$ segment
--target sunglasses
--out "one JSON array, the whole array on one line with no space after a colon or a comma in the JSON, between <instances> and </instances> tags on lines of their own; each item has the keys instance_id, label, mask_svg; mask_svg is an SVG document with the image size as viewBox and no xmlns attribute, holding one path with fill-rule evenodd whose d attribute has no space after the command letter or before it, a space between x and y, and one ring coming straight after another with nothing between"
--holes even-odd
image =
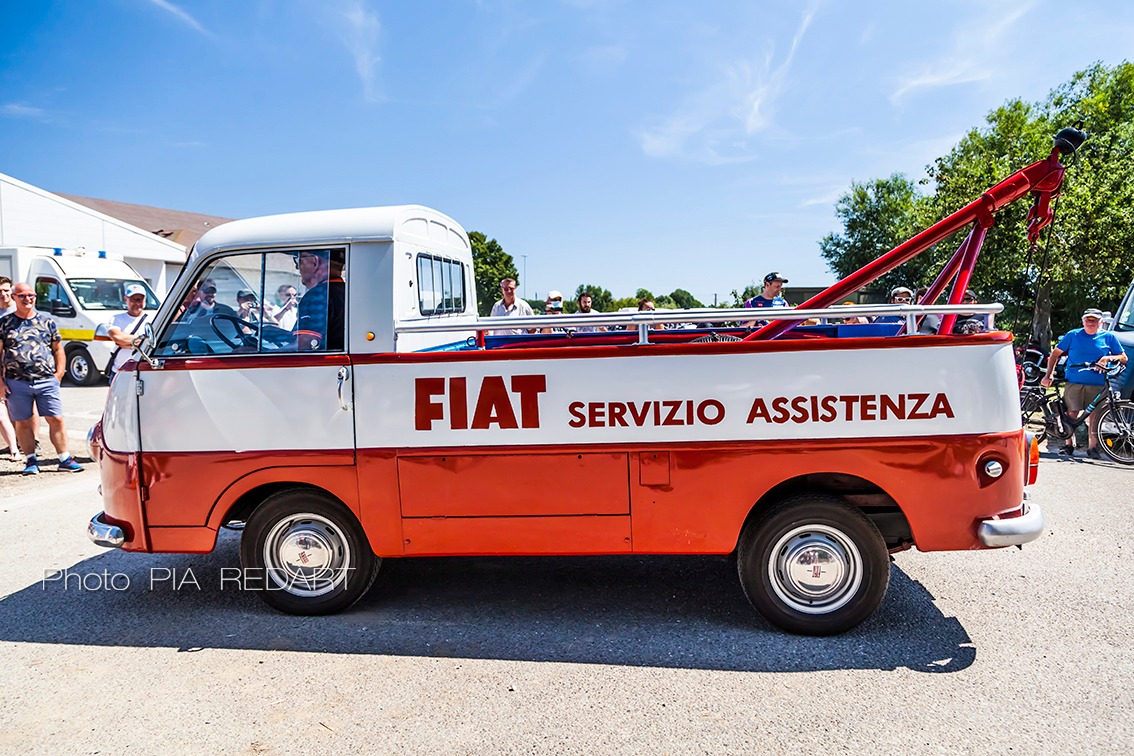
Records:
<instances>
[{"instance_id":1,"label":"sunglasses","mask_svg":"<svg viewBox=\"0 0 1134 756\"><path fill-rule=\"evenodd\" d=\"M12 296L23 299L36 299L36 294L31 294L19 293Z\"/></svg>"},{"instance_id":2,"label":"sunglasses","mask_svg":"<svg viewBox=\"0 0 1134 756\"><path fill-rule=\"evenodd\" d=\"M910 297L893 297L894 301L899 302L907 302L907 303L912 301Z\"/></svg>"}]
</instances>

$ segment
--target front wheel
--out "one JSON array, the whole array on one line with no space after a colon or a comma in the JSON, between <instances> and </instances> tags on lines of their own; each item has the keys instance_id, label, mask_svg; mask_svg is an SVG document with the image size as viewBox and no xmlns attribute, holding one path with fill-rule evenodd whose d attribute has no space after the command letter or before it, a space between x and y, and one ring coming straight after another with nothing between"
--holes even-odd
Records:
<instances>
[{"instance_id":1,"label":"front wheel","mask_svg":"<svg viewBox=\"0 0 1134 756\"><path fill-rule=\"evenodd\" d=\"M1099 448L1111 459L1122 464L1134 465L1134 402L1121 401L1105 408L1099 418L1098 429Z\"/></svg>"},{"instance_id":2,"label":"front wheel","mask_svg":"<svg viewBox=\"0 0 1134 756\"><path fill-rule=\"evenodd\" d=\"M874 613L887 591L889 576L889 555L883 539L874 524L859 511L835 496L813 494L790 497L747 525L738 544L738 571L743 590L754 607L771 623L792 633L821 636L838 634L854 627Z\"/></svg>"},{"instance_id":3,"label":"front wheel","mask_svg":"<svg viewBox=\"0 0 1134 756\"><path fill-rule=\"evenodd\" d=\"M303 489L294 489L271 495L248 519L241 541L241 556L246 585L259 592L265 602L283 612L300 615L330 614L346 608L363 596L372 584L380 564L354 515L340 503L322 492Z\"/></svg>"}]
</instances>

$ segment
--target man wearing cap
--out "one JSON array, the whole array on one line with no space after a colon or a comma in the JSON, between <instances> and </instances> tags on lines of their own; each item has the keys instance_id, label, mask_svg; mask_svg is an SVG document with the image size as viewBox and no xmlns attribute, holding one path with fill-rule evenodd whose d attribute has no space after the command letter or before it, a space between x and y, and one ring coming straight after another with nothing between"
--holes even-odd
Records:
<instances>
[{"instance_id":1,"label":"man wearing cap","mask_svg":"<svg viewBox=\"0 0 1134 756\"><path fill-rule=\"evenodd\" d=\"M563 295L558 290L551 290L548 295L545 304L545 315L563 315ZM549 327L540 328L540 333L566 333L568 329L561 327Z\"/></svg>"},{"instance_id":2,"label":"man wearing cap","mask_svg":"<svg viewBox=\"0 0 1134 756\"><path fill-rule=\"evenodd\" d=\"M503 297L495 302L490 312L490 317L533 317L534 313L530 305L525 301L516 297L515 293L517 285L515 279L509 278L503 278L500 284ZM513 335L523 333L522 329L516 328L514 329L500 329L493 331L493 335Z\"/></svg>"},{"instance_id":3,"label":"man wearing cap","mask_svg":"<svg viewBox=\"0 0 1134 756\"><path fill-rule=\"evenodd\" d=\"M989 324L988 315L972 313L961 313L957 316L952 333L964 335L987 332ZM978 303L977 295L971 290L966 290L962 300L962 304L974 304Z\"/></svg>"},{"instance_id":4,"label":"man wearing cap","mask_svg":"<svg viewBox=\"0 0 1134 756\"><path fill-rule=\"evenodd\" d=\"M39 474L39 468L35 453L35 423L33 406L47 422L51 440L58 454L58 470L65 472L78 472L83 469L68 451L61 401L60 382L65 370L66 359L57 325L51 318L35 310L36 293L29 283L19 283L13 289L16 305L15 311L0 318L0 392L6 394L10 416L14 424L20 448L27 454L23 475Z\"/></svg>"},{"instance_id":5,"label":"man wearing cap","mask_svg":"<svg viewBox=\"0 0 1134 756\"><path fill-rule=\"evenodd\" d=\"M126 312L114 316L108 324L109 337L116 347L108 366L108 374L112 378L130 358L135 345L140 337L142 328L148 317L144 310L146 302L146 290L140 283L126 284L125 293Z\"/></svg>"},{"instance_id":6,"label":"man wearing cap","mask_svg":"<svg viewBox=\"0 0 1134 756\"><path fill-rule=\"evenodd\" d=\"M913 290L903 286L898 286L891 290L889 297L889 304L910 304L913 299ZM896 314L894 315L887 315L877 316L873 322L878 323L903 323L906 317Z\"/></svg>"},{"instance_id":7,"label":"man wearing cap","mask_svg":"<svg viewBox=\"0 0 1134 756\"><path fill-rule=\"evenodd\" d=\"M230 306L216 301L217 289L215 282L211 279L205 279L200 286L198 293L198 300L187 309L182 318L183 323L199 319L208 318L215 314L224 314L235 316L235 311Z\"/></svg>"},{"instance_id":8,"label":"man wearing cap","mask_svg":"<svg viewBox=\"0 0 1134 756\"><path fill-rule=\"evenodd\" d=\"M742 307L749 308L778 307L786 307L788 303L780 294L784 284L789 281L776 272L772 272L764 277L764 285L761 293L745 301Z\"/></svg>"},{"instance_id":9,"label":"man wearing cap","mask_svg":"<svg viewBox=\"0 0 1134 756\"><path fill-rule=\"evenodd\" d=\"M1062 337L1048 358L1047 370L1040 383L1045 387L1051 386L1053 371L1061 356L1066 352L1068 359L1064 397L1068 416L1074 420L1106 387L1106 381L1101 368L1113 362L1127 363L1127 356L1116 336L1112 332L1100 330L1103 313L1099 309L1091 308L1082 313L1082 329L1074 329ZM1093 459L1102 458L1097 448L1098 438L1097 434L1099 414L1092 412L1088 419L1088 443L1087 456ZM1060 451L1062 456L1074 456L1074 435ZM1084 363L1099 367L1072 367Z\"/></svg>"},{"instance_id":10,"label":"man wearing cap","mask_svg":"<svg viewBox=\"0 0 1134 756\"><path fill-rule=\"evenodd\" d=\"M748 308L788 307L788 302L780 295L784 284L789 281L776 272L771 272L764 277L764 285L761 293L745 301L742 306ZM748 329L765 325L768 321L764 320L746 322Z\"/></svg>"}]
</instances>

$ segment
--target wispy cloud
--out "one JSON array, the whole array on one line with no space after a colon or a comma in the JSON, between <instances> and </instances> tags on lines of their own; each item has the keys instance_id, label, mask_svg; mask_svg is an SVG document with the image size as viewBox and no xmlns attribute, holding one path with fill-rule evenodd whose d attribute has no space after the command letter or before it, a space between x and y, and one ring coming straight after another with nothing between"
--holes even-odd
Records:
<instances>
[{"instance_id":1,"label":"wispy cloud","mask_svg":"<svg viewBox=\"0 0 1134 756\"><path fill-rule=\"evenodd\" d=\"M38 120L46 120L47 116L47 112L41 108L36 107L23 104L24 103L11 102L0 106L0 114L5 117L31 119Z\"/></svg>"},{"instance_id":2,"label":"wispy cloud","mask_svg":"<svg viewBox=\"0 0 1134 756\"><path fill-rule=\"evenodd\" d=\"M702 90L687 97L679 109L637 135L644 153L653 157L689 159L710 164L744 162L755 158L749 143L751 137L771 126L778 100L782 94L794 57L815 13L813 6L805 12L784 58L777 65L774 51L770 49L758 60L741 60L723 67L720 79Z\"/></svg>"},{"instance_id":3,"label":"wispy cloud","mask_svg":"<svg viewBox=\"0 0 1134 756\"><path fill-rule=\"evenodd\" d=\"M355 68L363 87L363 96L367 101L376 102L382 99L378 84L378 71L381 58L378 51L381 28L381 22L377 13L369 9L363 0L350 0L340 15L343 22L342 33L343 40L353 60Z\"/></svg>"},{"instance_id":4,"label":"wispy cloud","mask_svg":"<svg viewBox=\"0 0 1134 756\"><path fill-rule=\"evenodd\" d=\"M181 8L167 0L148 0L151 4L172 14L180 20L198 32L206 36L211 37L211 33L191 15Z\"/></svg>"},{"instance_id":5,"label":"wispy cloud","mask_svg":"<svg viewBox=\"0 0 1134 756\"><path fill-rule=\"evenodd\" d=\"M989 5L990 15L984 19L964 18L963 27L954 33L949 49L932 59L903 66L911 73L899 79L897 88L889 97L891 103L898 104L909 95L920 91L981 81L993 78L1005 61L1005 40L1014 25L1032 9L1031 1L1006 11L1000 4Z\"/></svg>"}]
</instances>

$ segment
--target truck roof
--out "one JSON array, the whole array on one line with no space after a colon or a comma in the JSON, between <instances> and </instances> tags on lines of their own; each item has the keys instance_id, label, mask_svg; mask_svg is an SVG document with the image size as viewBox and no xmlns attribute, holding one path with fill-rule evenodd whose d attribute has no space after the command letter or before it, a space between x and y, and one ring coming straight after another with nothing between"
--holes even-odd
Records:
<instances>
[{"instance_id":1,"label":"truck roof","mask_svg":"<svg viewBox=\"0 0 1134 756\"><path fill-rule=\"evenodd\" d=\"M358 241L391 241L395 239L428 240L430 248L447 247L466 252L470 249L467 234L457 222L440 212L420 205L395 206L329 210L276 215L234 221L210 230L196 244L187 264L203 256L219 250L281 246L327 245Z\"/></svg>"}]
</instances>

